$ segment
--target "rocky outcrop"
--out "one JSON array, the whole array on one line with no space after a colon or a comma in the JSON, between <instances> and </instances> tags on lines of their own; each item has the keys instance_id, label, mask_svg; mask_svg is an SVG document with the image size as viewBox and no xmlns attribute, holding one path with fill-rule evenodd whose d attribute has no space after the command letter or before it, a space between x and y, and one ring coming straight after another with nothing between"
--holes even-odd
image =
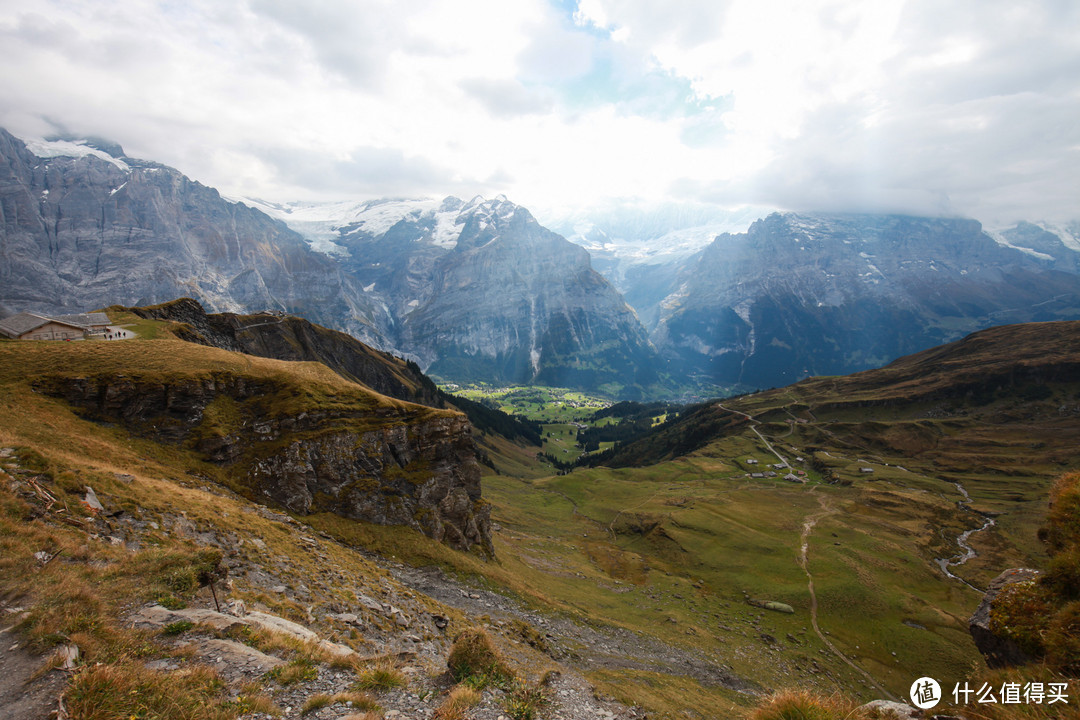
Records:
<instances>
[{"instance_id":1,"label":"rocky outcrop","mask_svg":"<svg viewBox=\"0 0 1080 720\"><path fill-rule=\"evenodd\" d=\"M124 308L142 317L170 321L180 324L174 331L181 339L223 349L280 360L321 362L342 376L390 397L434 407L445 407L445 400L435 384L421 372L418 366L367 345L344 333L320 326L298 317L269 314L243 315L228 312L208 314L198 302L190 298L181 298L174 301L153 306Z\"/></svg>"},{"instance_id":2,"label":"rocky outcrop","mask_svg":"<svg viewBox=\"0 0 1080 720\"><path fill-rule=\"evenodd\" d=\"M247 480L265 496L301 515L321 510L380 524L414 526L433 538L457 547L488 546L489 506L481 502L480 472L466 419L459 416L443 416L419 423L385 427L367 432L325 432L309 438L291 441L278 452L252 462Z\"/></svg>"},{"instance_id":3,"label":"rocky outcrop","mask_svg":"<svg viewBox=\"0 0 1080 720\"><path fill-rule=\"evenodd\" d=\"M200 344L281 360L320 362L346 379L356 382L387 396L432 407L456 409L466 414L475 431L499 434L513 441L518 439L540 446L539 425L468 399L445 394L422 372L417 364L370 347L346 334L320 326L298 317L268 314L242 315L231 313L207 314L195 299L182 298L171 302L148 307L123 308L142 317L171 321L177 324L171 330L182 339Z\"/></svg>"},{"instance_id":4,"label":"rocky outcrop","mask_svg":"<svg viewBox=\"0 0 1080 720\"><path fill-rule=\"evenodd\" d=\"M283 381L221 372L163 377L110 376L92 377L49 376L35 383L38 390L64 399L94 419L120 423L135 433L163 442L179 444L224 467L235 483L253 496L300 514L327 511L372 523L410 526L462 550L477 547L491 553L489 506L481 499L480 472L468 419L460 414L378 399L357 387L353 398L336 397L331 409L316 401L298 409L295 389Z\"/></svg>"},{"instance_id":5,"label":"rocky outcrop","mask_svg":"<svg viewBox=\"0 0 1080 720\"><path fill-rule=\"evenodd\" d=\"M1036 660L1013 639L1005 636L996 631L992 618L995 608L995 601L1006 588L1016 584L1033 582L1041 575L1040 571L1032 569L1009 569L998 575L990 584L978 608L969 621L969 630L977 647L984 657L988 666L992 668L998 668L1022 665Z\"/></svg>"}]
</instances>

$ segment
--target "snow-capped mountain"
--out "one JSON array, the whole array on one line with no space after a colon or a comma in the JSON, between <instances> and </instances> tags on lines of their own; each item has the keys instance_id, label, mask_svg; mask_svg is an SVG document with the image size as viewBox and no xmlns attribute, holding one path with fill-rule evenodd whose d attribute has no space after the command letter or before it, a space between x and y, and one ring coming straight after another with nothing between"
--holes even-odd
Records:
<instances>
[{"instance_id":1,"label":"snow-capped mountain","mask_svg":"<svg viewBox=\"0 0 1080 720\"><path fill-rule=\"evenodd\" d=\"M145 305L191 295L212 311L272 309L295 313L375 342L381 308L366 303L362 292L332 259L311 250L300 236L262 213L222 199L216 190L194 182L170 167L127 157L119 145L98 140L20 140L0 129L0 202L3 224L0 228L0 302L8 311L75 312L114 304Z\"/></svg>"},{"instance_id":2,"label":"snow-capped mountain","mask_svg":"<svg viewBox=\"0 0 1080 720\"><path fill-rule=\"evenodd\" d=\"M258 201L250 202L288 223L315 247L334 256L363 289L386 309L394 324L387 332L393 344L413 354L431 373L458 379L491 379L594 387L648 385L656 381L654 353L636 316L616 290L591 267L588 253L540 225L526 209L500 196L493 198L426 200L393 199L354 203L272 205Z\"/></svg>"},{"instance_id":3,"label":"snow-capped mountain","mask_svg":"<svg viewBox=\"0 0 1080 720\"><path fill-rule=\"evenodd\" d=\"M382 236L400 221L418 221L424 218L434 218L435 228L429 240L434 244L447 249L453 249L462 228L456 222L461 210L452 202L449 209L442 207L443 202L429 199L384 199L361 201L273 203L257 199L243 198L237 200L280 220L302 235L315 250L329 254L347 256L347 250L335 242L344 233L361 231L372 236Z\"/></svg>"},{"instance_id":4,"label":"snow-capped mountain","mask_svg":"<svg viewBox=\"0 0 1080 720\"><path fill-rule=\"evenodd\" d=\"M809 375L840 374L882 365L897 357L954 339L971 331L999 324L1080 317L1080 253L1072 235L1061 236L1027 224L1003 233L987 234L975 220L922 218L897 216L776 213L753 224L746 233L720 235L706 248L684 261L655 310L659 321L651 336L655 345L677 366L698 374L705 382L756 387L780 386Z\"/></svg>"},{"instance_id":5,"label":"snow-capped mountain","mask_svg":"<svg viewBox=\"0 0 1080 720\"><path fill-rule=\"evenodd\" d=\"M811 374L834 374L868 368L994 324L1080 317L1080 223L1055 226L1026 223L986 232L976 221L898 216L774 213L741 231L714 233L725 221L737 230L756 210L739 217L688 207L564 216L577 245L540 224L529 211L504 198L391 199L361 202L275 204L251 200L233 201L165 166L128 157L118 145L98 140L20 140L0 130L0 311L77 312L119 303L143 305L191 295L212 310L283 310L350 333L366 342L416 359L424 369L447 379L566 385L630 397L656 389L665 374L697 384L760 387L783 384ZM593 248L638 312L592 265L584 245Z\"/></svg>"}]
</instances>

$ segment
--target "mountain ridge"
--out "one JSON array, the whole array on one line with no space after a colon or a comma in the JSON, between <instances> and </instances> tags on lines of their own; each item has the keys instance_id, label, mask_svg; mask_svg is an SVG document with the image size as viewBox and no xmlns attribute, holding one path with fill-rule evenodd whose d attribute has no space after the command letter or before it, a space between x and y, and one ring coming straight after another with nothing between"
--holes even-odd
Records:
<instances>
[{"instance_id":1,"label":"mountain ridge","mask_svg":"<svg viewBox=\"0 0 1080 720\"><path fill-rule=\"evenodd\" d=\"M440 201L387 199L360 203L302 204L274 208L276 218L291 222L313 242L333 242L334 254L367 291L381 300L394 316L395 343L416 358L425 371L448 378L592 387L627 385L631 395L660 382L655 354L634 312L608 282L592 268L589 253L539 224L528 210L500 196L488 200L478 196L466 201L449 196Z\"/></svg>"},{"instance_id":2,"label":"mountain ridge","mask_svg":"<svg viewBox=\"0 0 1080 720\"><path fill-rule=\"evenodd\" d=\"M171 302L149 307L111 308L143 317L175 323L171 331L179 338L190 342L277 360L320 362L343 377L389 397L440 409L452 408L465 412L476 431L496 433L512 441L520 439L535 445L542 444L536 428L518 418L461 397L447 395L412 362L366 345L347 334L317 325L303 318L269 314L244 316L233 313L208 313L193 299L181 298Z\"/></svg>"},{"instance_id":3,"label":"mountain ridge","mask_svg":"<svg viewBox=\"0 0 1080 720\"><path fill-rule=\"evenodd\" d=\"M806 376L859 371L993 324L1080 317L1080 243L1071 229L1027 224L988 233L975 220L888 215L776 213L757 221L744 233L723 233L694 254L674 262L641 263L617 278L625 297L595 269L588 251L541 225L526 208L499 197L286 204L230 200L160 164L128 158L114 142L59 139L26 144L5 132L0 138L3 228L0 240L0 306L6 311L60 312L119 304L131 307L193 296L213 311L253 312L267 309L299 315L415 361L421 369L447 381L568 386L620 399L705 395L782 385ZM691 225L710 216L687 211L674 219ZM658 229L644 212L637 223L651 233Z\"/></svg>"},{"instance_id":4,"label":"mountain ridge","mask_svg":"<svg viewBox=\"0 0 1080 720\"><path fill-rule=\"evenodd\" d=\"M1064 427L1080 432L1080 388L1071 389L1080 373L1080 321L1060 321L1001 326L982 330L952 342L900 358L883 367L838 377L812 377L781 389L763 391L699 405L681 414L679 418L641 439L603 455L591 458L588 464L607 463L617 467L658 462L697 450L725 433L745 431L750 415L775 422L817 422L816 417L830 414L842 417L847 410L864 408L917 424L920 420L975 416L977 408L987 408L982 422L1005 425L1021 417L1049 423L1046 440L1054 450L1040 451L1040 456L1063 451ZM1036 416L1034 410L998 412L995 397L1014 393L1040 408ZM1063 402L1052 408L1047 399L1055 396L1046 386L1055 387ZM967 410L949 410L954 404ZM925 435L925 427L914 434Z\"/></svg>"},{"instance_id":5,"label":"mountain ridge","mask_svg":"<svg viewBox=\"0 0 1080 720\"><path fill-rule=\"evenodd\" d=\"M680 266L659 306L658 319L650 337L666 358L717 384L757 388L787 384L809 375L835 374L867 369L981 328L1002 323L1074 318L1080 315L1080 276L1057 268L1056 262L995 241L975 220L889 216L776 213L754 223L745 234L725 234ZM1067 260L1078 254L1061 241L1060 254Z\"/></svg>"},{"instance_id":6,"label":"mountain ridge","mask_svg":"<svg viewBox=\"0 0 1080 720\"><path fill-rule=\"evenodd\" d=\"M4 219L0 248L3 305L10 310L47 312L113 305L148 305L191 294L214 311L282 310L349 333L369 345L396 351L454 379L606 386L608 392L640 394L657 382L655 353L629 305L591 266L586 252L537 224L528 211L502 198L445 201L411 217L394 217L392 200L359 205L368 215L339 229L332 254L320 252L285 224L240 202L225 201L218 193L162 165L107 154L124 152L118 145L62 140L31 142L36 153L6 131L0 134L0 205Z\"/></svg>"}]
</instances>

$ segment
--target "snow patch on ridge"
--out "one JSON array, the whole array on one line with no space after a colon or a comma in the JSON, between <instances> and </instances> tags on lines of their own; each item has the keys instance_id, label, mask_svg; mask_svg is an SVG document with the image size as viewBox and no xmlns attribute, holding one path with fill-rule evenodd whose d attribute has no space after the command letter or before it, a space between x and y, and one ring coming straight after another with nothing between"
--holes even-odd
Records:
<instances>
[{"instance_id":1,"label":"snow patch on ridge","mask_svg":"<svg viewBox=\"0 0 1080 720\"><path fill-rule=\"evenodd\" d=\"M1080 239L1067 230L1059 226L1039 223L1038 226L1044 230L1057 236L1066 247L1075 251L1080 252Z\"/></svg>"},{"instance_id":2,"label":"snow patch on ridge","mask_svg":"<svg viewBox=\"0 0 1080 720\"><path fill-rule=\"evenodd\" d=\"M443 209L447 202L428 199L398 199L367 201L344 201L324 203L296 203L280 204L248 199L242 201L286 223L289 227L303 236L315 250L329 254L348 254L347 250L337 243L343 233L359 231L374 237L382 236L400 222L416 222L431 221L433 229L427 240L433 245L449 251L455 248L465 220L464 215L479 208L487 209L489 216L491 208L482 208L486 203L480 196L461 209Z\"/></svg>"},{"instance_id":3,"label":"snow patch on ridge","mask_svg":"<svg viewBox=\"0 0 1080 720\"><path fill-rule=\"evenodd\" d=\"M77 158L93 156L111 163L126 173L132 169L124 162L99 149L88 146L85 141L71 141L61 140L49 141L38 138L22 139L30 153L40 158L71 157Z\"/></svg>"},{"instance_id":4,"label":"snow patch on ridge","mask_svg":"<svg viewBox=\"0 0 1080 720\"><path fill-rule=\"evenodd\" d=\"M1037 251L1033 249L1015 245L1008 241L1001 233L994 231L984 229L984 233L993 239L999 245L1022 252L1033 257L1043 260L1052 261L1057 260L1053 256Z\"/></svg>"}]
</instances>

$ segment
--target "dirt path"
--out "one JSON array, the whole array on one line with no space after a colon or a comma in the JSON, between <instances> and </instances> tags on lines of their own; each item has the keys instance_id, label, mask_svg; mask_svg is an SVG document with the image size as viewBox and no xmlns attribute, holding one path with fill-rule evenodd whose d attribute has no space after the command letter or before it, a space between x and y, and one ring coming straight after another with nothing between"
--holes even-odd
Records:
<instances>
[{"instance_id":1,"label":"dirt path","mask_svg":"<svg viewBox=\"0 0 1080 720\"><path fill-rule=\"evenodd\" d=\"M757 428L760 423L752 415L725 407L722 403L717 403L717 407L725 411L742 416L750 422L750 428L772 454L784 465L790 467L787 459L782 456Z\"/></svg>"},{"instance_id":2,"label":"dirt path","mask_svg":"<svg viewBox=\"0 0 1080 720\"><path fill-rule=\"evenodd\" d=\"M31 682L33 675L47 659L29 652L22 648L19 639L7 626L0 630L0 706L5 720L47 720L58 707L59 698L67 682L67 674L58 670L51 671ZM0 622L7 624L13 617L0 607Z\"/></svg>"},{"instance_id":3,"label":"dirt path","mask_svg":"<svg viewBox=\"0 0 1080 720\"><path fill-rule=\"evenodd\" d=\"M836 508L830 506L824 496L816 495L822 510L807 516L804 522L801 537L800 552L797 561L807 576L810 599L810 610L811 624L815 633L825 646L841 660L868 681L868 683L887 698L895 701L897 698L880 685L869 673L857 665L835 646L819 627L818 618L818 606L813 577L808 565L808 550L810 536L817 522L823 518L836 513Z\"/></svg>"}]
</instances>

